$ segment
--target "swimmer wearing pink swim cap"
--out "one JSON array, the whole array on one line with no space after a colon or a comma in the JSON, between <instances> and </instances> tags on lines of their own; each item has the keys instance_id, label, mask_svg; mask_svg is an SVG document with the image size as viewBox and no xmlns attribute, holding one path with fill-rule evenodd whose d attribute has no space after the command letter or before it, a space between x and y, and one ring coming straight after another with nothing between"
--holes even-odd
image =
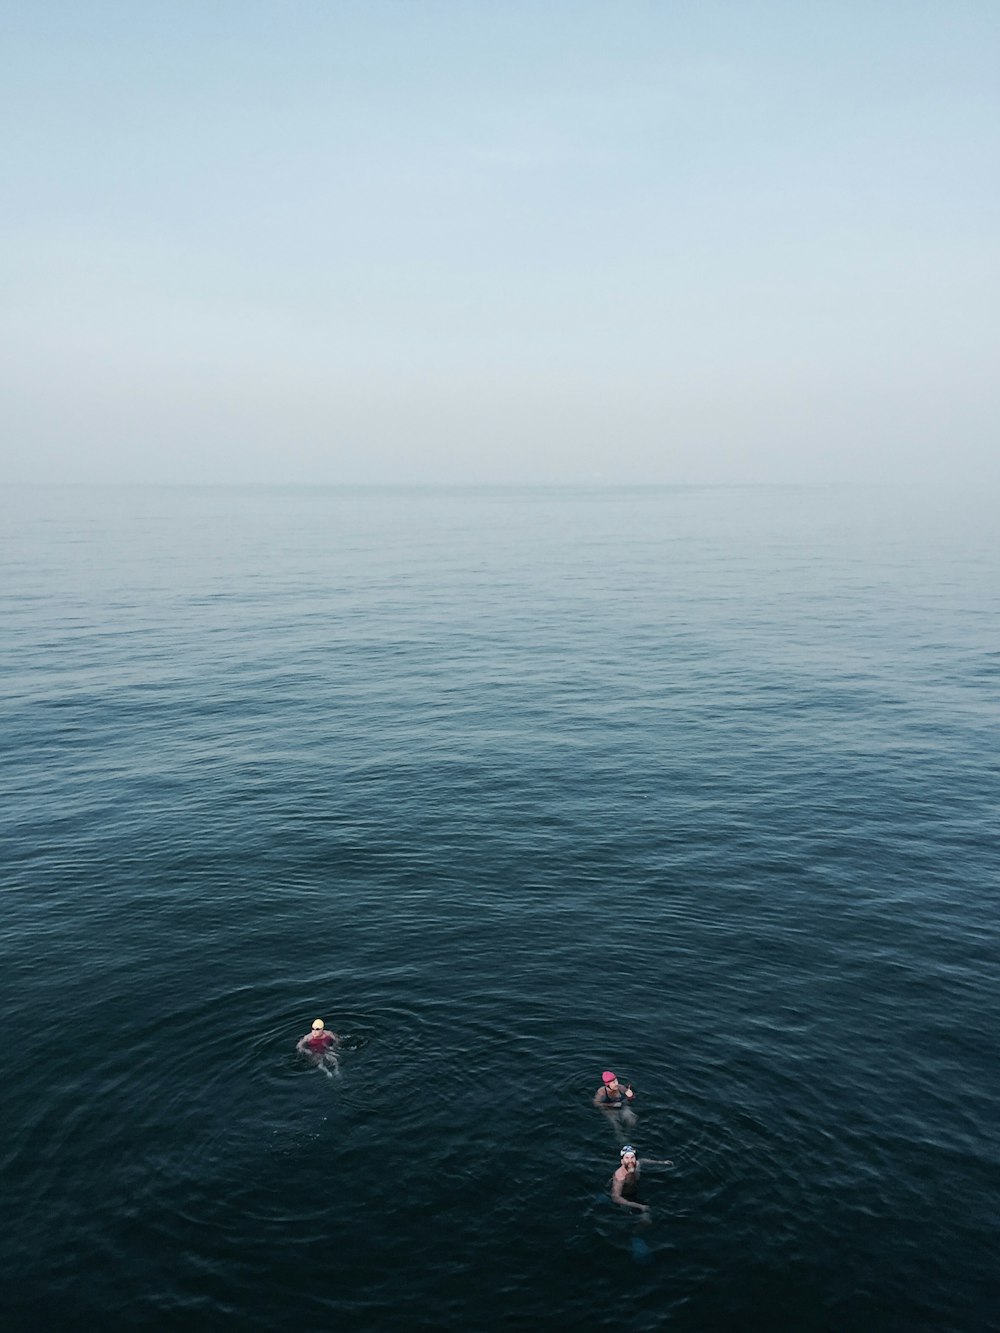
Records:
<instances>
[{"instance_id":1,"label":"swimmer wearing pink swim cap","mask_svg":"<svg viewBox=\"0 0 1000 1333\"><path fill-rule=\"evenodd\" d=\"M607 1069L602 1075L602 1084L594 1095L593 1104L610 1113L611 1117L618 1120L624 1126L634 1125L636 1117L629 1107L635 1096L631 1082L623 1090L615 1073Z\"/></svg>"}]
</instances>

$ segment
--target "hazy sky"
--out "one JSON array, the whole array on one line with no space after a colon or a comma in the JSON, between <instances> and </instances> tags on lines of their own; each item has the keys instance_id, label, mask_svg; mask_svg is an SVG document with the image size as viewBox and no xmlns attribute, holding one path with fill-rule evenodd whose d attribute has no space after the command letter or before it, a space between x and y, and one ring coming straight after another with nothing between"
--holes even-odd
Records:
<instances>
[{"instance_id":1,"label":"hazy sky","mask_svg":"<svg viewBox=\"0 0 1000 1333\"><path fill-rule=\"evenodd\" d=\"M1000 7L995 0L644 0L169 0L7 5L0 33L0 105L4 111L0 347L0 436L7 479L214 482L652 482L923 478L963 473L1000 478Z\"/></svg>"}]
</instances>

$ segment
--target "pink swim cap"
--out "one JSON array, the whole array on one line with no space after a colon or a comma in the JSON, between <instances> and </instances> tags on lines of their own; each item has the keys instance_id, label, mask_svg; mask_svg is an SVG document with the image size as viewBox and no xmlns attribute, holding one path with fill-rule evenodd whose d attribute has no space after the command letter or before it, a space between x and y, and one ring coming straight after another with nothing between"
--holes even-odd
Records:
<instances>
[{"instance_id":1,"label":"pink swim cap","mask_svg":"<svg viewBox=\"0 0 1000 1333\"><path fill-rule=\"evenodd\" d=\"M616 1075L610 1071L604 1071L602 1075L602 1079L605 1084L608 1084L616 1080Z\"/></svg>"}]
</instances>

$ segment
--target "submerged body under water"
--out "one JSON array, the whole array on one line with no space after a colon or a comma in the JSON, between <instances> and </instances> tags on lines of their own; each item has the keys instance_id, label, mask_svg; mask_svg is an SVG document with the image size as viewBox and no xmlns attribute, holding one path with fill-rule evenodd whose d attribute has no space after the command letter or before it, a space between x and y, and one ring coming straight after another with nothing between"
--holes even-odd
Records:
<instances>
[{"instance_id":1,"label":"submerged body under water","mask_svg":"<svg viewBox=\"0 0 1000 1333\"><path fill-rule=\"evenodd\" d=\"M997 884L998 562L990 504L880 492L667 488L651 491L40 490L4 496L4 962L8 1072L0 1092L6 1143L3 1329L247 1329L576 1327L698 1330L979 1330L997 1326ZM606 1068L627 1070L637 1092L629 1141L675 1167L642 1176L650 1220L641 1226L608 1198L623 1133L592 1101ZM294 1046L318 1012L341 1037L338 1078L326 1077Z\"/></svg>"}]
</instances>

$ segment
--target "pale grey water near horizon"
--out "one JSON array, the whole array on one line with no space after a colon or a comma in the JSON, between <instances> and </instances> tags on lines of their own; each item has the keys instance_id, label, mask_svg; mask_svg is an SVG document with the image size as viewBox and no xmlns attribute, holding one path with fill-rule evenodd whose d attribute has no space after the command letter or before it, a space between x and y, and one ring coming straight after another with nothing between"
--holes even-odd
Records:
<instances>
[{"instance_id":1,"label":"pale grey water near horizon","mask_svg":"<svg viewBox=\"0 0 1000 1333\"><path fill-rule=\"evenodd\" d=\"M1000 1202L998 1119L1000 572L995 497L970 490L784 487L633 488L7 488L0 495L3 966L5 982L3 1329L244 1329L586 1327L695 1330L979 1330L1000 1328L995 1254ZM590 1103L605 1067L634 1081L639 1154L674 1160L643 1175L648 1225L616 1210L606 1191L622 1137ZM342 1077L325 1079L293 1050L317 1013L343 1035Z\"/></svg>"}]
</instances>

